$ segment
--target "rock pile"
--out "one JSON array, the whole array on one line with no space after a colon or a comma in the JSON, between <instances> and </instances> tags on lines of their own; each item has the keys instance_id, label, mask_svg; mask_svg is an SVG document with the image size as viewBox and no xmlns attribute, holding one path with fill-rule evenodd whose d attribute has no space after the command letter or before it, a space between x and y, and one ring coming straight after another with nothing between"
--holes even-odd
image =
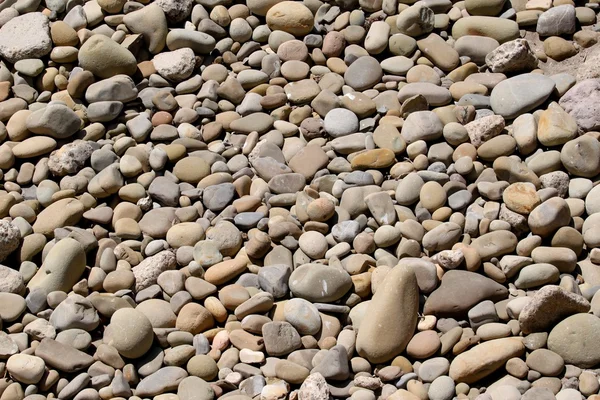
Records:
<instances>
[{"instance_id":1,"label":"rock pile","mask_svg":"<svg viewBox=\"0 0 600 400\"><path fill-rule=\"evenodd\" d=\"M600 53L597 19L600 2L565 0L246 0L0 0L0 374L0 400L74 399L239 400L453 400L600 400L600 345Z\"/></svg>"}]
</instances>

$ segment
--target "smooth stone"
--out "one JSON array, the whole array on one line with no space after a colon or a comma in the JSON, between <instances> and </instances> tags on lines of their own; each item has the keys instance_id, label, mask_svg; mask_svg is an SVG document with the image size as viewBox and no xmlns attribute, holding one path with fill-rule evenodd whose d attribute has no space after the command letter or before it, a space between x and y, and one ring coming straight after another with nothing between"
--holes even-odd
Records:
<instances>
[{"instance_id":1,"label":"smooth stone","mask_svg":"<svg viewBox=\"0 0 600 400\"><path fill-rule=\"evenodd\" d=\"M67 107L59 104L49 104L45 108L35 111L28 116L26 120L27 129L34 133L51 136L56 139L66 139L79 131L82 121L76 113Z\"/></svg>"},{"instance_id":2,"label":"smooth stone","mask_svg":"<svg viewBox=\"0 0 600 400\"><path fill-rule=\"evenodd\" d=\"M449 373L450 377L457 382L463 382L469 384L473 383L489 375L505 365L506 361L512 358L521 356L525 351L525 347L521 338L501 338L482 343L465 352L458 355L451 363Z\"/></svg>"},{"instance_id":3,"label":"smooth stone","mask_svg":"<svg viewBox=\"0 0 600 400\"><path fill-rule=\"evenodd\" d=\"M93 83L88 87L85 93L85 99L90 103L105 101L119 101L125 103L133 100L138 97L138 91L132 78L126 75L116 75L116 76Z\"/></svg>"},{"instance_id":4,"label":"smooth stone","mask_svg":"<svg viewBox=\"0 0 600 400\"><path fill-rule=\"evenodd\" d=\"M47 293L58 290L69 292L84 272L86 264L86 258L83 246L76 240L69 238L64 238L54 245L47 255L42 266L36 274L29 282L27 286L29 289L40 288L45 289Z\"/></svg>"},{"instance_id":5,"label":"smooth stone","mask_svg":"<svg viewBox=\"0 0 600 400\"><path fill-rule=\"evenodd\" d=\"M213 400L215 396L213 388L204 380L198 377L194 376L189 376L181 380L177 388L177 395L180 400Z\"/></svg>"},{"instance_id":6,"label":"smooth stone","mask_svg":"<svg viewBox=\"0 0 600 400\"><path fill-rule=\"evenodd\" d=\"M45 361L39 357L23 354L17 354L12 356L11 356L6 364L6 368L12 377L18 381L27 384L37 384L41 379L44 373L45 367Z\"/></svg>"},{"instance_id":7,"label":"smooth stone","mask_svg":"<svg viewBox=\"0 0 600 400\"><path fill-rule=\"evenodd\" d=\"M536 31L541 36L559 36L565 34L571 34L575 33L577 20L575 7L573 5L563 4L551 8L540 15L537 22Z\"/></svg>"},{"instance_id":8,"label":"smooth stone","mask_svg":"<svg viewBox=\"0 0 600 400\"><path fill-rule=\"evenodd\" d=\"M471 244L472 247L476 249L482 260L488 260L492 258L511 253L517 247L518 240L515 234L509 231L497 231L485 234L474 240Z\"/></svg>"},{"instance_id":9,"label":"smooth stone","mask_svg":"<svg viewBox=\"0 0 600 400\"><path fill-rule=\"evenodd\" d=\"M12 154L17 158L31 158L41 156L49 153L55 149L57 145L57 141L52 138L43 136L35 136L26 139L18 144L12 148Z\"/></svg>"},{"instance_id":10,"label":"smooth stone","mask_svg":"<svg viewBox=\"0 0 600 400\"><path fill-rule=\"evenodd\" d=\"M310 9L301 3L290 1L283 1L271 6L266 13L266 21L269 28L273 31L283 31L298 36L302 36L307 34L312 30L314 22L314 18Z\"/></svg>"},{"instance_id":11,"label":"smooth stone","mask_svg":"<svg viewBox=\"0 0 600 400\"><path fill-rule=\"evenodd\" d=\"M600 362L600 351L595 345L600 326L600 319L594 315L581 313L570 316L558 323L551 331L548 338L548 349L556 353L564 359L565 363L574 365L581 368L589 368L596 365Z\"/></svg>"},{"instance_id":12,"label":"smooth stone","mask_svg":"<svg viewBox=\"0 0 600 400\"><path fill-rule=\"evenodd\" d=\"M262 334L266 351L269 356L282 356L288 354L301 347L301 340L299 335L295 328L288 322L275 321L267 323L262 326Z\"/></svg>"},{"instance_id":13,"label":"smooth stone","mask_svg":"<svg viewBox=\"0 0 600 400\"><path fill-rule=\"evenodd\" d=\"M525 289L540 286L547 284L556 282L559 278L560 272L554 265L541 263L539 264L533 264L525 266L520 270L517 278L515 281L515 286L520 289Z\"/></svg>"},{"instance_id":14,"label":"smooth stone","mask_svg":"<svg viewBox=\"0 0 600 400\"><path fill-rule=\"evenodd\" d=\"M91 72L95 75L101 78L109 78L118 74L133 75L137 69L137 62L134 55L128 50L111 39L101 34L96 34L87 40L81 47L78 53L78 60L81 67Z\"/></svg>"},{"instance_id":15,"label":"smooth stone","mask_svg":"<svg viewBox=\"0 0 600 400\"><path fill-rule=\"evenodd\" d=\"M17 294L11 293L0 293L0 299L2 300L2 304L0 307L0 319L7 322L11 322L15 320L25 311L26 307L26 302L24 298Z\"/></svg>"},{"instance_id":16,"label":"smooth stone","mask_svg":"<svg viewBox=\"0 0 600 400\"><path fill-rule=\"evenodd\" d=\"M491 105L494 112L501 115L505 118L514 118L537 107L547 99L554 89L556 84L552 79L540 74L522 74L502 81L496 85L492 91L490 98Z\"/></svg>"},{"instance_id":17,"label":"smooth stone","mask_svg":"<svg viewBox=\"0 0 600 400\"><path fill-rule=\"evenodd\" d=\"M449 90L443 87L427 82L415 82L403 85L398 92L398 99L401 103L414 96L419 95L424 96L430 106L442 106L448 104L452 101L452 96Z\"/></svg>"},{"instance_id":18,"label":"smooth stone","mask_svg":"<svg viewBox=\"0 0 600 400\"><path fill-rule=\"evenodd\" d=\"M462 18L455 22L452 29L452 38L457 39L464 36L471 35L489 37L494 39L501 43L519 38L519 27L517 23L511 20L485 16L471 16Z\"/></svg>"},{"instance_id":19,"label":"smooth stone","mask_svg":"<svg viewBox=\"0 0 600 400\"><path fill-rule=\"evenodd\" d=\"M396 266L386 276L385 283L380 286L367 307L366 315L361 324L356 342L356 348L359 354L373 363L381 363L389 360L404 351L411 338L417 323L418 299L418 289L416 275L409 266Z\"/></svg>"},{"instance_id":20,"label":"smooth stone","mask_svg":"<svg viewBox=\"0 0 600 400\"><path fill-rule=\"evenodd\" d=\"M339 299L349 290L352 285L352 281L347 273L336 268L318 264L305 264L296 268L289 277L289 285L290 289L294 295L312 302L331 302Z\"/></svg>"},{"instance_id":21,"label":"smooth stone","mask_svg":"<svg viewBox=\"0 0 600 400\"><path fill-rule=\"evenodd\" d=\"M334 108L327 113L324 119L324 128L327 133L334 138L342 137L359 131L359 124L358 117L352 111L342 108Z\"/></svg>"},{"instance_id":22,"label":"smooth stone","mask_svg":"<svg viewBox=\"0 0 600 400\"><path fill-rule=\"evenodd\" d=\"M468 310L482 301L487 300L497 301L505 299L508 293L506 288L502 285L486 277L472 272L457 270L450 270L444 274L439 288L430 295L425 303L424 310L424 314L428 315L445 316L452 317L466 314ZM460 290L464 295L459 297L452 295Z\"/></svg>"},{"instance_id":23,"label":"smooth stone","mask_svg":"<svg viewBox=\"0 0 600 400\"><path fill-rule=\"evenodd\" d=\"M156 4L151 4L144 7L126 14L123 18L123 22L131 32L142 35L150 53L155 54L163 50L165 44L165 40L168 36L167 20L161 7ZM175 49L169 47L170 51Z\"/></svg>"},{"instance_id":24,"label":"smooth stone","mask_svg":"<svg viewBox=\"0 0 600 400\"><path fill-rule=\"evenodd\" d=\"M47 366L54 368L67 373L77 372L88 367L94 363L94 358L91 356L68 345L59 342L49 338L43 338L35 350L35 355L43 359Z\"/></svg>"},{"instance_id":25,"label":"smooth stone","mask_svg":"<svg viewBox=\"0 0 600 400\"><path fill-rule=\"evenodd\" d=\"M138 397L153 397L169 391L173 391L177 389L179 385L189 374L182 368L174 366L167 366L162 368L150 375L142 379L138 384L135 392Z\"/></svg>"},{"instance_id":26,"label":"smooth stone","mask_svg":"<svg viewBox=\"0 0 600 400\"><path fill-rule=\"evenodd\" d=\"M528 367L535 371L540 372L544 376L557 376L564 370L564 361L558 354L546 349L536 349L527 356L526 362Z\"/></svg>"},{"instance_id":27,"label":"smooth stone","mask_svg":"<svg viewBox=\"0 0 600 400\"><path fill-rule=\"evenodd\" d=\"M122 356L129 358L138 358L144 355L150 348L154 339L154 334L151 323L145 315L140 312L133 309L124 308L118 310L112 315L110 323L106 328L104 332L103 341L117 349Z\"/></svg>"},{"instance_id":28,"label":"smooth stone","mask_svg":"<svg viewBox=\"0 0 600 400\"><path fill-rule=\"evenodd\" d=\"M554 197L537 206L529 215L528 220L528 224L532 233L545 237L552 233L560 227L568 225L571 219L570 214L569 207L566 201L558 197Z\"/></svg>"},{"instance_id":29,"label":"smooth stone","mask_svg":"<svg viewBox=\"0 0 600 400\"><path fill-rule=\"evenodd\" d=\"M372 88L377 83L378 83L383 75L383 70L378 60L369 56L364 56L359 58L350 65L344 74L344 80L347 85L358 91L361 91Z\"/></svg>"}]
</instances>

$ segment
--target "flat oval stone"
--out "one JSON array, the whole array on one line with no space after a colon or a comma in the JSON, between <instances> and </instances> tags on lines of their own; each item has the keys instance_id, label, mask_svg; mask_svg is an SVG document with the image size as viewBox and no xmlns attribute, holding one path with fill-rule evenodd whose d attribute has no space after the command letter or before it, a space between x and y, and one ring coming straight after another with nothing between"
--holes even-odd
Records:
<instances>
[{"instance_id":1,"label":"flat oval stone","mask_svg":"<svg viewBox=\"0 0 600 400\"><path fill-rule=\"evenodd\" d=\"M442 106L448 104L452 101L452 95L448 89L428 82L415 82L406 84L398 91L398 100L402 103L406 100L414 96L420 95L424 96L430 106Z\"/></svg>"},{"instance_id":2,"label":"flat oval stone","mask_svg":"<svg viewBox=\"0 0 600 400\"><path fill-rule=\"evenodd\" d=\"M312 302L332 302L342 297L352 286L352 281L349 274L339 269L319 264L304 264L295 269L290 276L289 281L289 286L294 296L300 297Z\"/></svg>"},{"instance_id":3,"label":"flat oval stone","mask_svg":"<svg viewBox=\"0 0 600 400\"><path fill-rule=\"evenodd\" d=\"M356 90L361 91L372 88L377 83L378 83L383 75L383 70L378 60L369 56L364 56L359 58L350 65L344 74L344 79L346 84Z\"/></svg>"},{"instance_id":4,"label":"flat oval stone","mask_svg":"<svg viewBox=\"0 0 600 400\"><path fill-rule=\"evenodd\" d=\"M31 158L40 156L51 152L56 148L57 144L56 140L52 138L44 136L37 136L28 138L14 146L12 150L13 155L17 158Z\"/></svg>"},{"instance_id":5,"label":"flat oval stone","mask_svg":"<svg viewBox=\"0 0 600 400\"><path fill-rule=\"evenodd\" d=\"M141 380L136 387L136 395L143 397L153 397L168 391L172 391L177 389L179 385L188 374L185 370L179 367L172 366L168 366L162 368Z\"/></svg>"},{"instance_id":6,"label":"flat oval stone","mask_svg":"<svg viewBox=\"0 0 600 400\"><path fill-rule=\"evenodd\" d=\"M414 62L411 59L404 56L395 56L382 60L381 64L381 68L387 73L398 75L404 75L414 66Z\"/></svg>"},{"instance_id":7,"label":"flat oval stone","mask_svg":"<svg viewBox=\"0 0 600 400\"><path fill-rule=\"evenodd\" d=\"M518 240L515 234L509 231L497 231L495 232L490 232L477 238L471 243L471 247L477 250L482 260L486 261L494 257L498 257L509 253L515 250Z\"/></svg>"},{"instance_id":8,"label":"flat oval stone","mask_svg":"<svg viewBox=\"0 0 600 400\"><path fill-rule=\"evenodd\" d=\"M484 16L472 16L460 19L453 25L452 32L452 38L459 39L460 37L469 35L490 37L502 43L519 38L519 27L517 23L509 19L499 18Z\"/></svg>"},{"instance_id":9,"label":"flat oval stone","mask_svg":"<svg viewBox=\"0 0 600 400\"><path fill-rule=\"evenodd\" d=\"M532 74L519 75L505 80L497 84L492 91L490 98L492 108L496 114L499 114L506 118L514 118L533 109L543 103L550 95L554 89L556 84L553 80L541 74Z\"/></svg>"},{"instance_id":10,"label":"flat oval stone","mask_svg":"<svg viewBox=\"0 0 600 400\"><path fill-rule=\"evenodd\" d=\"M487 376L503 366L511 358L520 356L524 353L525 349L521 338L502 338L485 342L474 347L468 351L460 354L451 362L449 373L450 377L457 382L472 383Z\"/></svg>"},{"instance_id":11,"label":"flat oval stone","mask_svg":"<svg viewBox=\"0 0 600 400\"><path fill-rule=\"evenodd\" d=\"M443 275L440 287L433 292L428 298L424 306L424 314L428 315L447 316L457 316L466 314L469 309L484 300L488 300L497 301L505 299L508 293L507 288L491 279L476 273L459 270L450 270ZM458 292L462 292L463 296L454 296Z\"/></svg>"}]
</instances>

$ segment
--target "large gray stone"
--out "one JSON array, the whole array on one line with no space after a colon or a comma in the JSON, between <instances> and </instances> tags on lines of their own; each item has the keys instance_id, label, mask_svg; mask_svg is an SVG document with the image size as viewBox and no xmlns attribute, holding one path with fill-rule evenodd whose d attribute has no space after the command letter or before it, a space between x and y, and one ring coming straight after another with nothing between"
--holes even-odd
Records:
<instances>
[{"instance_id":1,"label":"large gray stone","mask_svg":"<svg viewBox=\"0 0 600 400\"><path fill-rule=\"evenodd\" d=\"M491 105L494 112L510 119L515 118L521 114L530 111L544 102L550 95L555 87L555 82L551 79L541 74L532 74L519 75L502 81L496 85L492 91L490 98Z\"/></svg>"}]
</instances>

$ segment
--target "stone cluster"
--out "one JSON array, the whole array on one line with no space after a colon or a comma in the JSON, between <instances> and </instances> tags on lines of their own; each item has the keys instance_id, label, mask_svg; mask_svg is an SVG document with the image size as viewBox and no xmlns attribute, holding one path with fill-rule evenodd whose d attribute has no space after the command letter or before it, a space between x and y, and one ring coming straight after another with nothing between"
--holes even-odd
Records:
<instances>
[{"instance_id":1,"label":"stone cluster","mask_svg":"<svg viewBox=\"0 0 600 400\"><path fill-rule=\"evenodd\" d=\"M302 0L0 0L0 376L0 400L215 400L583 400L600 400L600 87L599 0Z\"/></svg>"}]
</instances>

